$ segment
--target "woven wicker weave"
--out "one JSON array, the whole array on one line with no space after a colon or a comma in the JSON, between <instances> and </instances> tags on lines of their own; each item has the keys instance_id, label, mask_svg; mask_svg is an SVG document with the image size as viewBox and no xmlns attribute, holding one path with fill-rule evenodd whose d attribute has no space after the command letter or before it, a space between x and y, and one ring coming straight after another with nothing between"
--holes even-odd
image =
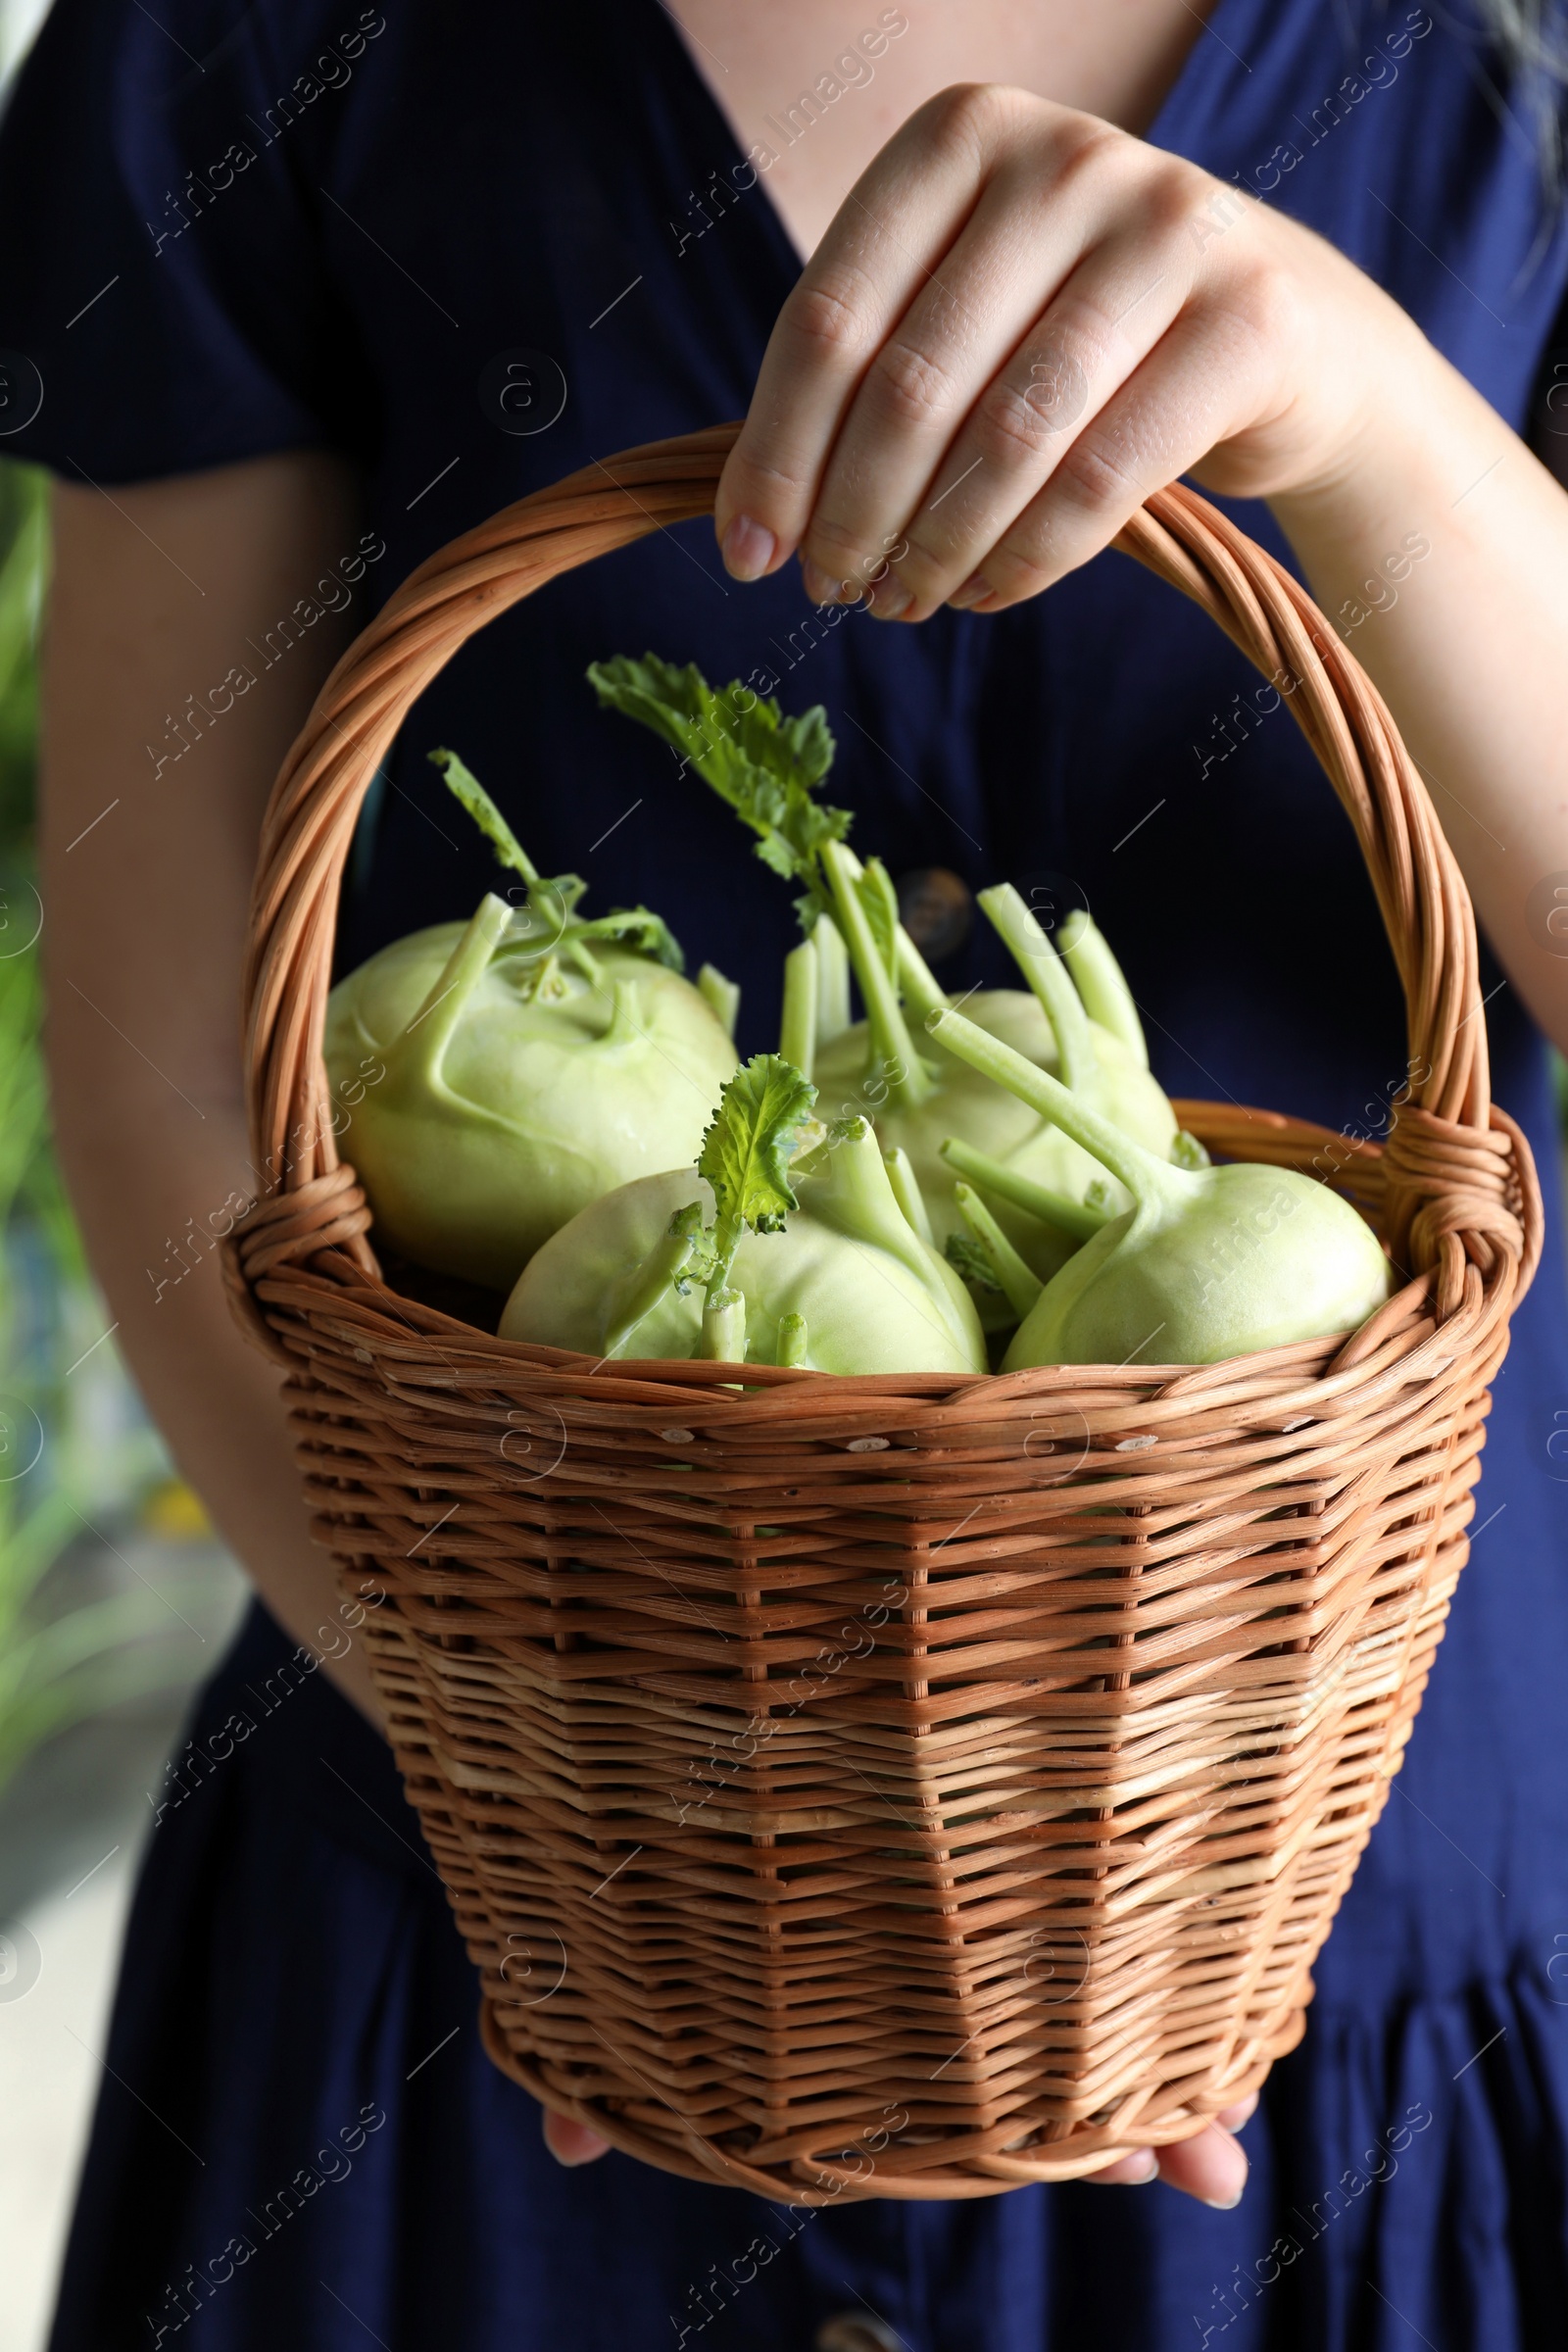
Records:
<instances>
[{"instance_id":1,"label":"woven wicker weave","mask_svg":"<svg viewBox=\"0 0 1568 2352\"><path fill-rule=\"evenodd\" d=\"M277 783L264 828L247 981L247 1069L255 1153L280 1175L229 1247L235 1306L280 1362L310 1506L349 1593L380 1596L365 1627L399 1763L482 1981L482 2035L496 2063L544 2101L660 2167L798 2201L979 2195L1090 2171L1134 2144L1181 2139L1253 2086L1301 2034L1313 1961L1397 1768L1464 1555L1490 1387L1540 1248L1541 1198L1524 1139L1491 1104L1472 909L1425 792L1374 688L1295 581L1217 513L1179 486L1149 500L1118 544L1200 604L1284 693L1349 814L1372 875L1407 999L1413 1089L1382 1149L1267 1112L1188 1102L1177 1114L1217 1152L1320 1173L1359 1202L1412 1279L1359 1333L1202 1368L1052 1368L1004 1378L858 1378L749 1368L744 1395L712 1364L614 1365L499 1340L388 1289L368 1246L365 1196L337 1154L319 1050L339 880L361 798L412 703L470 634L556 574L710 508L733 425L625 453L520 502L426 562L334 670Z\"/></svg>"}]
</instances>

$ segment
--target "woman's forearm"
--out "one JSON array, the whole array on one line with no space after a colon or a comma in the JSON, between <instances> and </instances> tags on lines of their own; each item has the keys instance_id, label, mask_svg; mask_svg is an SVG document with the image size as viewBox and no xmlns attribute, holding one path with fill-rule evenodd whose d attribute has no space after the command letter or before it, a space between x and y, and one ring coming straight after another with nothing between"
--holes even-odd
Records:
<instances>
[{"instance_id":1,"label":"woman's forearm","mask_svg":"<svg viewBox=\"0 0 1568 2352\"><path fill-rule=\"evenodd\" d=\"M55 571L45 639L40 859L49 1062L61 1161L117 1339L180 1467L282 1624L369 1713L375 1710L361 1642L344 1623L329 1559L314 1544L288 1446L276 1367L247 1344L227 1311L215 1241L259 1183L249 1170L240 1084L238 1001L259 821L272 778L326 670L368 607L352 480L334 460L302 453L114 492L59 488L55 503Z\"/></svg>"},{"instance_id":2,"label":"woman's forearm","mask_svg":"<svg viewBox=\"0 0 1568 2352\"><path fill-rule=\"evenodd\" d=\"M1320 605L1374 679L1423 773L1496 956L1544 1031L1568 1052L1568 494L1485 401L1413 332L1410 372L1372 415L1337 478L1308 492L1272 501ZM1561 931L1546 928L1554 877L1563 884Z\"/></svg>"}]
</instances>

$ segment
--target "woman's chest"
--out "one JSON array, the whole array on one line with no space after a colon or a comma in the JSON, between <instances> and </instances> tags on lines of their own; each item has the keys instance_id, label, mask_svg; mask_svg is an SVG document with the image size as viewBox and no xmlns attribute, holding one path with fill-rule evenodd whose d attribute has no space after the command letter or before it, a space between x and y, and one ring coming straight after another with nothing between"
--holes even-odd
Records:
<instances>
[{"instance_id":1,"label":"woman's chest","mask_svg":"<svg viewBox=\"0 0 1568 2352\"><path fill-rule=\"evenodd\" d=\"M1142 133L1149 127L1202 27L1208 0L1109 0L1090 10L1075 0L917 0L881 8L865 0L802 0L788 8L759 6L756 0L676 0L671 9L694 66L745 151L772 150L769 189L798 253L808 255L867 164L904 122L937 91L958 82L981 81L1013 85Z\"/></svg>"}]
</instances>

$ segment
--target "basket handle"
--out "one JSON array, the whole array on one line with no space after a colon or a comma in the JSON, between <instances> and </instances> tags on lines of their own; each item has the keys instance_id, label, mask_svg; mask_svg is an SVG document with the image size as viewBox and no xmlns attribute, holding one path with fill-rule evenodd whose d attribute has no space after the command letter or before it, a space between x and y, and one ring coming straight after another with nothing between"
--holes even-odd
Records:
<instances>
[{"instance_id":1,"label":"basket handle","mask_svg":"<svg viewBox=\"0 0 1568 2352\"><path fill-rule=\"evenodd\" d=\"M244 1063L253 1155L285 1200L308 1192L320 1206L303 1219L315 1250L339 1243L373 1272L363 1213L344 1217L338 1164L321 1046L341 877L363 797L412 705L470 635L554 577L672 524L711 513L720 471L741 427L734 422L623 451L526 497L436 552L408 578L332 669L280 770L263 823L244 982ZM1484 1228L1505 1237L1508 1139L1493 1123L1472 903L1423 783L1375 686L1303 590L1267 552L1179 482L1152 495L1112 542L1200 604L1285 698L1350 817L1376 892L1405 996L1411 1070L1423 1073L1390 1139L1390 1162L1411 1159L1391 1233L1397 1254L1426 1200L1453 1193L1456 1152ZM1418 1235L1418 1258L1431 1263L1436 1242Z\"/></svg>"}]
</instances>

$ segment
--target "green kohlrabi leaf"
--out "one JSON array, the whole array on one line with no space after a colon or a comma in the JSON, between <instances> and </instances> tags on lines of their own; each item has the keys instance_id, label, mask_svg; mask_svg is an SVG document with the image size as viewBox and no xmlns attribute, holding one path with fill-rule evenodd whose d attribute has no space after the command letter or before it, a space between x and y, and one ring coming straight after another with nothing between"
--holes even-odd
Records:
<instances>
[{"instance_id":1,"label":"green kohlrabi leaf","mask_svg":"<svg viewBox=\"0 0 1568 2352\"><path fill-rule=\"evenodd\" d=\"M778 1232L797 1200L788 1177L791 1151L815 1102L816 1091L793 1064L774 1054L753 1056L723 1088L719 1107L704 1138L697 1169L712 1189L717 1209L717 1249L726 1265L743 1231Z\"/></svg>"},{"instance_id":2,"label":"green kohlrabi leaf","mask_svg":"<svg viewBox=\"0 0 1568 2352\"><path fill-rule=\"evenodd\" d=\"M426 757L441 771L449 789L491 843L499 864L519 874L529 886L530 902L536 902L556 936L583 894L587 886L579 876L567 874L553 878L542 877L517 841L500 808L457 755L448 749L433 749Z\"/></svg>"},{"instance_id":3,"label":"green kohlrabi leaf","mask_svg":"<svg viewBox=\"0 0 1568 2352\"><path fill-rule=\"evenodd\" d=\"M650 956L672 971L684 972L684 954L662 918L644 906L612 910L608 915L572 924L564 935L564 944L583 939L610 939L639 954Z\"/></svg>"},{"instance_id":4,"label":"green kohlrabi leaf","mask_svg":"<svg viewBox=\"0 0 1568 2352\"><path fill-rule=\"evenodd\" d=\"M532 885L542 878L516 840L499 808L458 756L450 750L441 748L430 751L427 758L441 771L449 789L490 841L499 863L514 871Z\"/></svg>"},{"instance_id":5,"label":"green kohlrabi leaf","mask_svg":"<svg viewBox=\"0 0 1568 2352\"><path fill-rule=\"evenodd\" d=\"M851 812L818 804L811 796L831 765L836 748L821 706L786 718L776 699L760 700L738 679L715 693L692 663L680 669L649 653L641 662L625 657L591 664L587 673L602 706L615 709L658 732L758 834L757 854L775 873L808 886L803 911L808 927L830 902L821 887L818 859L822 844L846 838Z\"/></svg>"}]
</instances>

